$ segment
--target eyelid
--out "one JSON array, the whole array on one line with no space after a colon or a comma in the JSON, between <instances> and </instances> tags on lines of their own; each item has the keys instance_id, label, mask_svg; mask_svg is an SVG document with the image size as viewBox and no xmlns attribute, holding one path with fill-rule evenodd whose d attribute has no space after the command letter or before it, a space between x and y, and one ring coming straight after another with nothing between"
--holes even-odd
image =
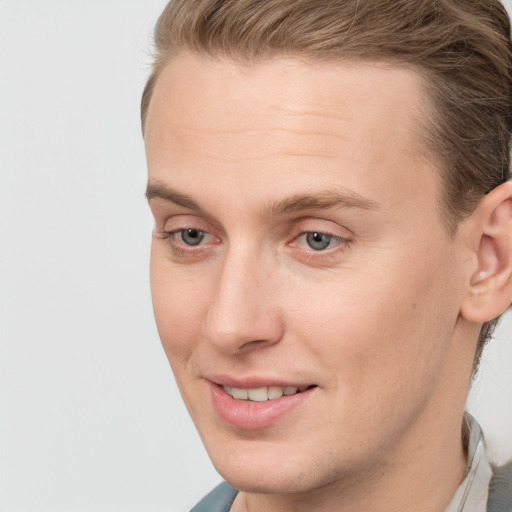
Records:
<instances>
[{"instance_id":1,"label":"eyelid","mask_svg":"<svg viewBox=\"0 0 512 512\"><path fill-rule=\"evenodd\" d=\"M182 228L178 228L174 230L168 231L167 230L160 232L156 231L157 237L163 239L169 239L174 236L182 233L190 229L194 229L204 234L208 238L212 239L217 242L221 242L219 238L208 231L198 228L194 227L184 227ZM188 246L185 242L184 245L191 248L195 247L192 245ZM199 244L202 245L204 244Z\"/></svg>"},{"instance_id":2,"label":"eyelid","mask_svg":"<svg viewBox=\"0 0 512 512\"><path fill-rule=\"evenodd\" d=\"M356 235L348 228L328 219L313 217L307 217L305 218L299 219L295 225L294 231L297 235L303 233L309 233L316 232L335 237L350 240Z\"/></svg>"},{"instance_id":3,"label":"eyelid","mask_svg":"<svg viewBox=\"0 0 512 512\"><path fill-rule=\"evenodd\" d=\"M152 233L153 237L160 239L167 239L169 236L170 232L166 231L162 231L158 230L155 228Z\"/></svg>"},{"instance_id":4,"label":"eyelid","mask_svg":"<svg viewBox=\"0 0 512 512\"><path fill-rule=\"evenodd\" d=\"M166 246L172 259L186 263L193 263L206 260L213 256L212 247L220 244L221 240L212 234L206 231L197 229L206 235L206 238L197 245L189 245L180 239L180 234L188 229L190 229L185 227L176 229L172 231L157 232L156 237L162 239Z\"/></svg>"},{"instance_id":5,"label":"eyelid","mask_svg":"<svg viewBox=\"0 0 512 512\"><path fill-rule=\"evenodd\" d=\"M304 259L313 262L318 261L318 264L341 257L353 242L354 237L352 231L333 221L321 218L308 217L295 220L292 225L287 228L288 234L287 239L281 239L289 249L293 251L298 259ZM153 233L156 238L165 240L172 254L179 258L187 258L195 261L199 258L204 259L208 255L213 256L214 247L222 243L224 239L210 223L195 215L185 215L181 214L168 218L163 224L163 229L154 229ZM313 233L320 233L332 239L332 243L324 249L316 249L310 246L305 239L306 235ZM189 229L195 229L205 234L205 239L196 245L190 245L181 239L180 234ZM286 235L281 231L281 236Z\"/></svg>"},{"instance_id":6,"label":"eyelid","mask_svg":"<svg viewBox=\"0 0 512 512\"><path fill-rule=\"evenodd\" d=\"M319 258L322 253L326 254L333 251L336 251L339 246L344 244L346 245L351 243L350 239L324 231L316 230L311 231L305 231L300 233L295 237L293 239L289 245L292 247L296 247L302 250L309 252L311 251L319 256ZM324 249L316 249L307 246L306 238L308 234L313 234L311 233L316 233L324 235L328 237L333 241L337 243ZM301 240L301 246L296 242Z\"/></svg>"},{"instance_id":7,"label":"eyelid","mask_svg":"<svg viewBox=\"0 0 512 512\"><path fill-rule=\"evenodd\" d=\"M355 236L351 230L333 221L321 218L307 217L308 218L299 219L294 226L291 238L287 245L296 252L298 258L308 261L312 264L316 264L323 265L330 261L336 261L343 256L353 243ZM334 244L324 249L315 249L307 245L306 236L312 233L318 233L332 238Z\"/></svg>"},{"instance_id":8,"label":"eyelid","mask_svg":"<svg viewBox=\"0 0 512 512\"><path fill-rule=\"evenodd\" d=\"M162 232L167 232L188 229L198 229L207 232L212 232L213 228L210 222L199 216L192 214L180 214L169 216L162 224Z\"/></svg>"},{"instance_id":9,"label":"eyelid","mask_svg":"<svg viewBox=\"0 0 512 512\"><path fill-rule=\"evenodd\" d=\"M218 240L224 238L222 230L209 220L195 214L189 214L179 213L179 214L167 216L156 220L154 231L157 237L166 238L172 233L189 229L196 229L211 235Z\"/></svg>"},{"instance_id":10,"label":"eyelid","mask_svg":"<svg viewBox=\"0 0 512 512\"><path fill-rule=\"evenodd\" d=\"M164 241L172 257L186 261L194 262L199 258L202 260L210 253L213 247L221 243L222 239L217 230L212 224L200 216L193 214L187 214L181 213L158 220L153 232L154 237ZM181 239L181 233L190 229L194 229L204 233L205 237L198 245L189 245Z\"/></svg>"}]
</instances>

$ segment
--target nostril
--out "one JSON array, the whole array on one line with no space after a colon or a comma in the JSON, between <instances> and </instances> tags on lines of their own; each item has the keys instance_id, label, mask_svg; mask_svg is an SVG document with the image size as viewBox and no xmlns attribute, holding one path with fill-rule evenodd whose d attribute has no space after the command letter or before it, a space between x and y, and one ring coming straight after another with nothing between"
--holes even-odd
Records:
<instances>
[{"instance_id":1,"label":"nostril","mask_svg":"<svg viewBox=\"0 0 512 512\"><path fill-rule=\"evenodd\" d=\"M251 340L244 343L239 347L239 351L242 351L246 349L249 350L253 348L257 348L266 344L268 343L264 340Z\"/></svg>"}]
</instances>

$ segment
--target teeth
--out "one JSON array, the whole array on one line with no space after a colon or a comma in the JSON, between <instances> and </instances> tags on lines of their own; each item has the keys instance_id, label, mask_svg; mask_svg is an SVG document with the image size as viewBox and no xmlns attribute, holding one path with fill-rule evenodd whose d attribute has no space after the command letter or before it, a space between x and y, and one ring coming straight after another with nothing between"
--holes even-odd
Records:
<instances>
[{"instance_id":1,"label":"teeth","mask_svg":"<svg viewBox=\"0 0 512 512\"><path fill-rule=\"evenodd\" d=\"M249 389L248 392L248 399L252 401L262 402L268 400L268 394L266 386L261 388Z\"/></svg>"},{"instance_id":2,"label":"teeth","mask_svg":"<svg viewBox=\"0 0 512 512\"><path fill-rule=\"evenodd\" d=\"M248 396L248 390L246 389L235 388L231 388L231 393L230 393L233 398L238 399L247 400Z\"/></svg>"},{"instance_id":3,"label":"teeth","mask_svg":"<svg viewBox=\"0 0 512 512\"><path fill-rule=\"evenodd\" d=\"M270 386L268 389L268 399L270 400L274 399L279 398L284 395L283 394L283 389L282 387L274 386Z\"/></svg>"},{"instance_id":4,"label":"teeth","mask_svg":"<svg viewBox=\"0 0 512 512\"><path fill-rule=\"evenodd\" d=\"M247 400L259 402L276 399L281 397L284 395L289 396L306 390L310 386L302 386L298 387L294 386L289 386L285 387L275 386L264 387L248 389L237 388L228 386L223 386L224 391L235 399L240 400Z\"/></svg>"}]
</instances>

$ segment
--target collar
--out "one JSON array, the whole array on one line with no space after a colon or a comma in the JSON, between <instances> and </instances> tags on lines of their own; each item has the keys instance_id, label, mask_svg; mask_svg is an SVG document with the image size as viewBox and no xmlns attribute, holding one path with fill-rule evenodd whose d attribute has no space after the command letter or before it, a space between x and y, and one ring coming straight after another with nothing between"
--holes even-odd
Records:
<instances>
[{"instance_id":1,"label":"collar","mask_svg":"<svg viewBox=\"0 0 512 512\"><path fill-rule=\"evenodd\" d=\"M467 463L463 481L457 490L451 502L444 512L483 512L487 510L487 505L489 490L489 485L493 475L492 468L487 455L485 443L481 428L476 420L467 411L464 416L465 427L469 434Z\"/></svg>"}]
</instances>

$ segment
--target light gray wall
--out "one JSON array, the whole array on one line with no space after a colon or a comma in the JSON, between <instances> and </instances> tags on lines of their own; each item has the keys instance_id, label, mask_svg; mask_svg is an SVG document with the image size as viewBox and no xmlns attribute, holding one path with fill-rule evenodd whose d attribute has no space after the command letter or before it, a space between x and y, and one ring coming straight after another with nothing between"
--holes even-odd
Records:
<instances>
[{"instance_id":1,"label":"light gray wall","mask_svg":"<svg viewBox=\"0 0 512 512\"><path fill-rule=\"evenodd\" d=\"M148 283L148 257L151 223L144 198L145 164L137 109L147 71L149 32L165 0L0 0L0 512L184 511L218 481L178 395L153 323ZM512 320L508 317L482 366L483 371L475 386L470 407L483 423L497 455L512 456Z\"/></svg>"}]
</instances>

